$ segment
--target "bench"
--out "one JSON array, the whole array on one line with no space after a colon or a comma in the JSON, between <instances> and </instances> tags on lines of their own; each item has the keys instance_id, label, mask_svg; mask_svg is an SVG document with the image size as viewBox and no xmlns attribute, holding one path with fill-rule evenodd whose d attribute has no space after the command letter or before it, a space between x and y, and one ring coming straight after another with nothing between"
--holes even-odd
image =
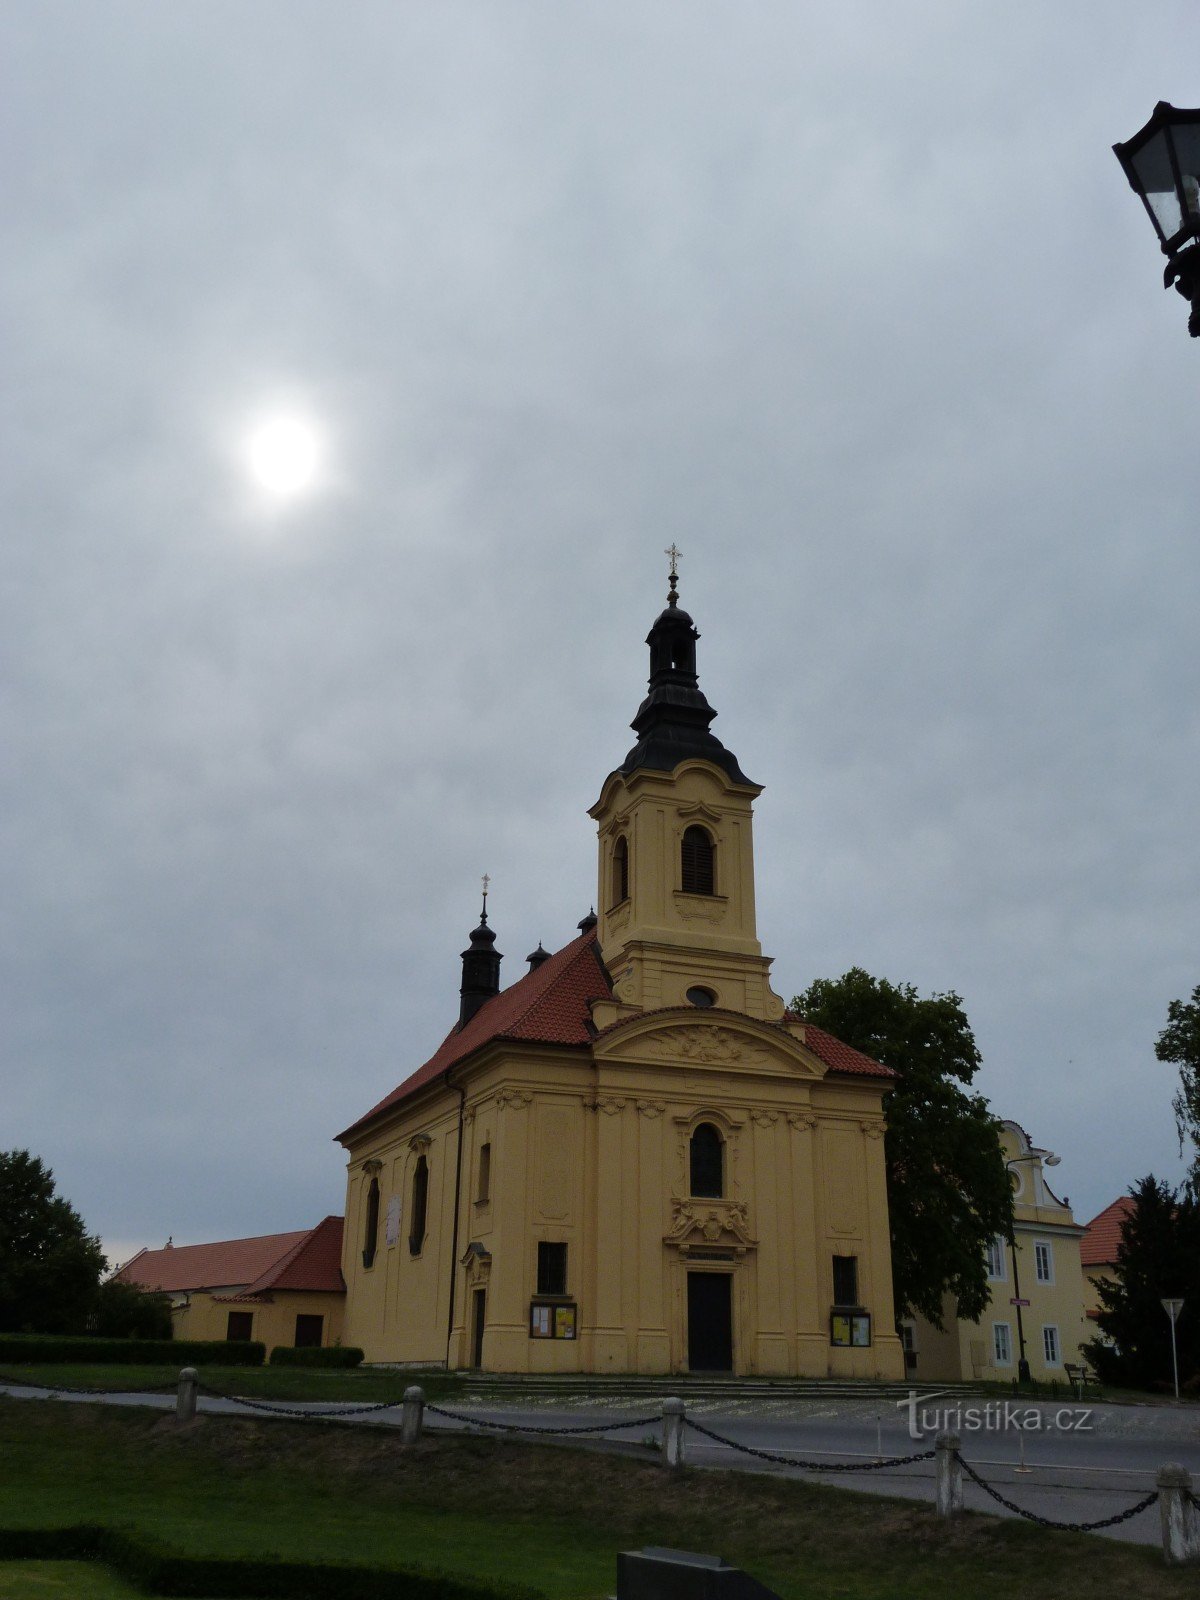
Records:
<instances>
[{"instance_id":1,"label":"bench","mask_svg":"<svg viewBox=\"0 0 1200 1600\"><path fill-rule=\"evenodd\" d=\"M1074 1388L1078 1397L1082 1398L1086 1388L1090 1385L1098 1390L1100 1386L1098 1378L1085 1364L1064 1363L1064 1371L1068 1381Z\"/></svg>"}]
</instances>

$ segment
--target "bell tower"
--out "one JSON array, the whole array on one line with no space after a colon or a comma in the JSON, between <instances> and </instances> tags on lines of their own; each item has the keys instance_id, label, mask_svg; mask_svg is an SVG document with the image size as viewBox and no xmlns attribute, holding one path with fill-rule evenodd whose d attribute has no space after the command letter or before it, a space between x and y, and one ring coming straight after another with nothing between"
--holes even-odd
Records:
<instances>
[{"instance_id":1,"label":"bell tower","mask_svg":"<svg viewBox=\"0 0 1200 1600\"><path fill-rule=\"evenodd\" d=\"M598 895L600 952L614 979L615 1008L599 1024L634 1011L686 1005L723 1008L767 1020L779 1020L785 1005L769 988L769 959L763 956L756 932L751 805L761 791L709 728L716 715L699 685L695 656L699 634L690 615L678 606L678 550L672 545L668 603L646 636L650 654L649 689L631 725L639 738L619 768L610 773L590 813L598 827Z\"/></svg>"}]
</instances>

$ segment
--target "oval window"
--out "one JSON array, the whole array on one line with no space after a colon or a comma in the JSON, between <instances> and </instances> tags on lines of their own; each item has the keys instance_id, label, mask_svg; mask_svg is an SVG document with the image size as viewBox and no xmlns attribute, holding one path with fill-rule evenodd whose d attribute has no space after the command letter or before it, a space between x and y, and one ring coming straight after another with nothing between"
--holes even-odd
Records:
<instances>
[{"instance_id":1,"label":"oval window","mask_svg":"<svg viewBox=\"0 0 1200 1600\"><path fill-rule=\"evenodd\" d=\"M716 1002L716 996L713 991L703 987L691 987L686 991L685 998L693 1006L701 1008L708 1008L714 1006Z\"/></svg>"}]
</instances>

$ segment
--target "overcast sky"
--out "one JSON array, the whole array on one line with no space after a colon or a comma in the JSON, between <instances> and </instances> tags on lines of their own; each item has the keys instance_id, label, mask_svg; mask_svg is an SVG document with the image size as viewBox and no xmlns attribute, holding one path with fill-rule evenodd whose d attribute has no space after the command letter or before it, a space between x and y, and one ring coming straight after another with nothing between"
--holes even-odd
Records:
<instances>
[{"instance_id":1,"label":"overcast sky","mask_svg":"<svg viewBox=\"0 0 1200 1600\"><path fill-rule=\"evenodd\" d=\"M759 932L783 996L851 967L962 997L985 1059L978 1086L1062 1159L1057 1180L1084 1221L1147 1171L1178 1178L1170 1070L1152 1051L1169 1002L1200 983L1197 383L1200 359L1147 220L1110 152L1163 100L1200 103L1200 16L1194 3L716 0L128 4L36 6L5 0L2 497L0 588L3 1042L0 1146L38 1152L111 1252L303 1227L343 1207L343 1151L331 1139L430 1054L457 1015L460 959L486 869L507 982L535 944L562 945L594 898L596 844L586 809L629 747L673 539L718 733L756 781ZM247 440L272 415L305 417L324 447L310 491L274 496L251 481Z\"/></svg>"}]
</instances>

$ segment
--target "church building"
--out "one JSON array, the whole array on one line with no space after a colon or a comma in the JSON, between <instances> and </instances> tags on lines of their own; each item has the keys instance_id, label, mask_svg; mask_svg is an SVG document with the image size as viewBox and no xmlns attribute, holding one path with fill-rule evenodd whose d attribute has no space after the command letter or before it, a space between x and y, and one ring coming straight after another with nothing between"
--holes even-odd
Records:
<instances>
[{"instance_id":1,"label":"church building","mask_svg":"<svg viewBox=\"0 0 1200 1600\"><path fill-rule=\"evenodd\" d=\"M752 819L759 788L709 728L716 714L698 685L694 622L679 605L673 552L669 601L649 632L650 689L632 724L638 742L604 781L590 813L598 829L598 912L581 921L578 936L552 955L538 946L519 980L502 990L496 938L484 912L463 953L458 1019L436 1052L338 1137L349 1155L343 1269L347 1290L343 1338L374 1362L423 1363L506 1372L686 1373L902 1378L905 1367L893 1309L883 1134L890 1070L785 1010L756 935Z\"/></svg>"}]
</instances>

